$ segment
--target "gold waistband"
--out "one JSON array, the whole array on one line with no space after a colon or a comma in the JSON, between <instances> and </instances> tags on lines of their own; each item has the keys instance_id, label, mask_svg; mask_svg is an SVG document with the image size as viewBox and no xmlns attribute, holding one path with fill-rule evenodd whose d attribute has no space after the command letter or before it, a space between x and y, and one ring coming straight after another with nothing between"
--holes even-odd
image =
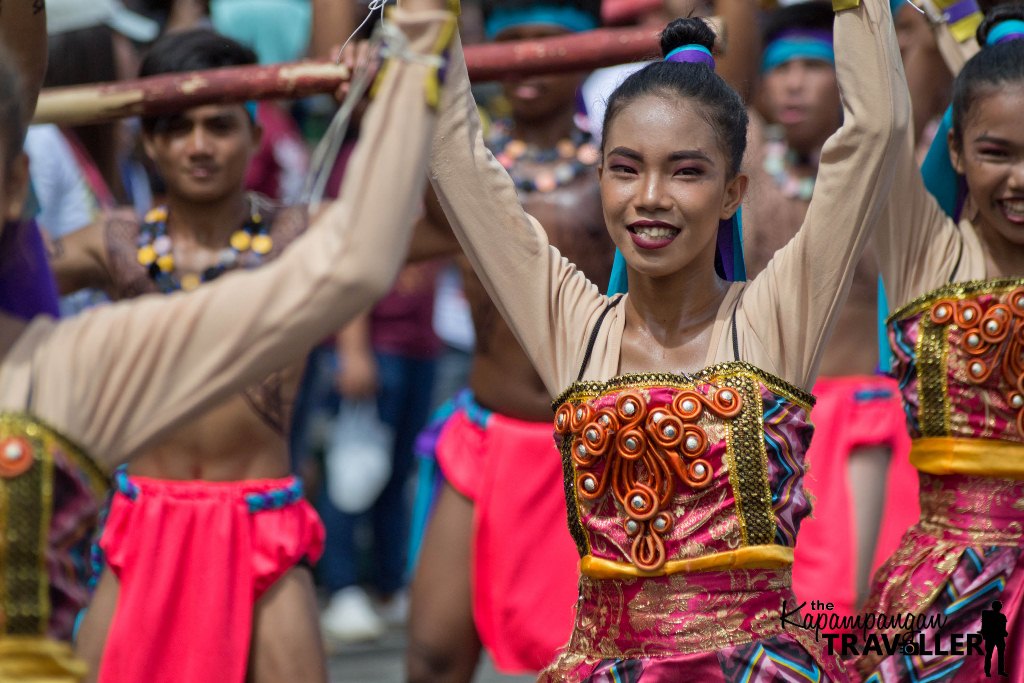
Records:
<instances>
[{"instance_id":1,"label":"gold waistband","mask_svg":"<svg viewBox=\"0 0 1024 683\"><path fill-rule=\"evenodd\" d=\"M69 645L40 636L1 636L0 641L0 681L16 681L20 683L78 683L87 675L88 669L85 663L76 658Z\"/></svg>"},{"instance_id":2,"label":"gold waistband","mask_svg":"<svg viewBox=\"0 0 1024 683\"><path fill-rule=\"evenodd\" d=\"M582 574L589 577L601 579L617 579L664 576L680 573L738 569L773 569L791 566L793 562L793 549L785 546L771 545L760 545L688 559L667 561L659 570L652 572L643 570L630 563L613 561L588 555L580 560L580 569Z\"/></svg>"},{"instance_id":3,"label":"gold waistband","mask_svg":"<svg viewBox=\"0 0 1024 683\"><path fill-rule=\"evenodd\" d=\"M949 475L956 474L981 477L1024 480L1024 444L990 439L973 439L950 437L929 437L913 440L909 461L921 472L936 475Z\"/></svg>"}]
</instances>

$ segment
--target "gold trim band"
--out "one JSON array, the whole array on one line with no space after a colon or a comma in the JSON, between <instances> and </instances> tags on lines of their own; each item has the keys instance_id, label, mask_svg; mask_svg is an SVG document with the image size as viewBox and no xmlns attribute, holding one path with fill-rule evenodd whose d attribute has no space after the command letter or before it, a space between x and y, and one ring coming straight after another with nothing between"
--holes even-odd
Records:
<instances>
[{"instance_id":1,"label":"gold trim band","mask_svg":"<svg viewBox=\"0 0 1024 683\"><path fill-rule=\"evenodd\" d=\"M77 683L85 678L88 673L88 666L76 657L68 644L41 637L22 637L6 636L0 638L0 681L17 681L21 683Z\"/></svg>"},{"instance_id":2,"label":"gold trim band","mask_svg":"<svg viewBox=\"0 0 1024 683\"><path fill-rule=\"evenodd\" d=\"M583 575L598 579L621 579L664 576L680 573L741 569L774 569L792 566L794 553L791 547L772 545L762 545L743 548L689 559L668 561L661 569L653 572L642 570L632 564L599 558L589 555L582 558L580 562L580 570Z\"/></svg>"},{"instance_id":3,"label":"gold trim band","mask_svg":"<svg viewBox=\"0 0 1024 683\"><path fill-rule=\"evenodd\" d=\"M918 438L912 442L910 461L919 471L934 475L951 475L955 474L982 477L1020 480L1024 481L1024 444L999 440L949 437Z\"/></svg>"},{"instance_id":4,"label":"gold trim band","mask_svg":"<svg viewBox=\"0 0 1024 683\"><path fill-rule=\"evenodd\" d=\"M952 283L932 290L910 301L891 314L887 320L887 324L929 310L934 303L941 299L960 299L965 297L986 294L1010 292L1017 287L1024 286L1024 278L1000 278L985 280L976 280Z\"/></svg>"},{"instance_id":5,"label":"gold trim band","mask_svg":"<svg viewBox=\"0 0 1024 683\"><path fill-rule=\"evenodd\" d=\"M553 412L566 401L577 403L592 399L613 391L657 387L684 389L692 389L700 384L723 380L739 376L748 376L765 385L775 393L784 396L810 412L816 400L812 394L775 375L744 361L726 361L703 369L695 374L653 373L637 373L622 375L603 381L587 381L575 382L565 389L552 403Z\"/></svg>"}]
</instances>

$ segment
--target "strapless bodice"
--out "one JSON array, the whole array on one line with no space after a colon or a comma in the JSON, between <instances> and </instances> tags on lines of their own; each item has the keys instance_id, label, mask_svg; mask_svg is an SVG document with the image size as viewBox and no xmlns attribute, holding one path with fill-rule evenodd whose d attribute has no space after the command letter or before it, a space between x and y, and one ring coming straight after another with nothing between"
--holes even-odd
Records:
<instances>
[{"instance_id":1,"label":"strapless bodice","mask_svg":"<svg viewBox=\"0 0 1024 683\"><path fill-rule=\"evenodd\" d=\"M804 458L813 430L808 418L814 397L767 372L740 361L713 366L693 375L658 374L621 376L604 382L580 382L570 387L556 402L555 429L562 453L570 529L580 552L582 573L598 578L666 575L681 572L717 569L782 567L790 565L800 521L811 511L803 488Z\"/></svg>"}]
</instances>

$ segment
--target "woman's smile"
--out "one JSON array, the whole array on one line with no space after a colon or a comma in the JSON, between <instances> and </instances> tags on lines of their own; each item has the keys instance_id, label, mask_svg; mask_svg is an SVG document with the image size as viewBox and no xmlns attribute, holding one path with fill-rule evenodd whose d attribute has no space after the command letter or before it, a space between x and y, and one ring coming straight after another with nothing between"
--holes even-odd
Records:
<instances>
[{"instance_id":1,"label":"woman's smile","mask_svg":"<svg viewBox=\"0 0 1024 683\"><path fill-rule=\"evenodd\" d=\"M634 243L642 249L654 250L666 247L681 233L681 229L663 221L641 220L629 224L627 228Z\"/></svg>"}]
</instances>

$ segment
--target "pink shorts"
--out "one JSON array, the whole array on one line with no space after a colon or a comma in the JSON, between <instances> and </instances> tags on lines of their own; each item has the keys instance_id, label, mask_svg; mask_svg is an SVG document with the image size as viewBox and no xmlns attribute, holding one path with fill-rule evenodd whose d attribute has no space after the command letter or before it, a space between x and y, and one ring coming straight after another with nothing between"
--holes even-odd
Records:
<instances>
[{"instance_id":1,"label":"pink shorts","mask_svg":"<svg viewBox=\"0 0 1024 683\"><path fill-rule=\"evenodd\" d=\"M810 416L816 428L807 456L808 470L806 485L814 499L813 515L802 522L798 536L793 569L793 587L799 602L808 601L803 613L815 613L810 607L810 601L832 602L835 609L826 611L841 616L854 614L856 598L856 535L854 509L848 478L848 459L855 450L862 447L887 446L892 450L887 473L884 507L871 569L875 572L897 547L903 533L919 519L917 472L909 462L910 441L907 432L897 381L885 376L852 376L819 379L813 389L817 402Z\"/></svg>"},{"instance_id":2,"label":"pink shorts","mask_svg":"<svg viewBox=\"0 0 1024 683\"><path fill-rule=\"evenodd\" d=\"M448 420L437 443L436 457L447 481L462 494L474 501L474 526L471 570L474 620L479 636L499 670L508 673L538 671L552 661L558 649L565 645L572 630L573 611L578 595L578 553L568 531L561 458L553 439L553 428L551 422L526 422L491 413L484 428L471 421L464 410L459 410Z\"/></svg>"},{"instance_id":3,"label":"pink shorts","mask_svg":"<svg viewBox=\"0 0 1024 683\"><path fill-rule=\"evenodd\" d=\"M173 481L131 477L118 472L117 487L100 543L110 569L120 581L120 593L100 666L99 683L153 682L243 683L247 673L254 604L283 574L305 558L314 563L323 552L324 530L318 515L302 497L301 485L295 478L230 482Z\"/></svg>"}]
</instances>

